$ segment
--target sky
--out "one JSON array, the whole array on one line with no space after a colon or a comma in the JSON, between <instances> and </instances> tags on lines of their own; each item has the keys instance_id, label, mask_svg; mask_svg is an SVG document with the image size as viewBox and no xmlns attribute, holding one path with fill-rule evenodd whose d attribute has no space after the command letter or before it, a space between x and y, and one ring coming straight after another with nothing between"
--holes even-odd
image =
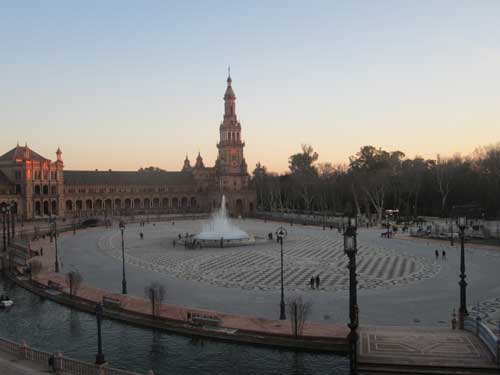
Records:
<instances>
[{"instance_id":1,"label":"sky","mask_svg":"<svg viewBox=\"0 0 500 375\"><path fill-rule=\"evenodd\" d=\"M245 154L250 172L258 161L277 173L287 170L289 155L300 151L301 144L311 144L319 154L319 162L344 163L365 144L405 152L408 157L469 154L477 147L500 141L500 0L380 1L176 1L30 1L0 2L0 154L25 141L33 149L53 160L58 146L62 149L66 169L92 169L134 170L151 165L170 170L179 170L187 153L192 162L200 151L207 165L213 165L217 155L218 127L222 119L227 70L230 65L243 137L246 143Z\"/></svg>"}]
</instances>

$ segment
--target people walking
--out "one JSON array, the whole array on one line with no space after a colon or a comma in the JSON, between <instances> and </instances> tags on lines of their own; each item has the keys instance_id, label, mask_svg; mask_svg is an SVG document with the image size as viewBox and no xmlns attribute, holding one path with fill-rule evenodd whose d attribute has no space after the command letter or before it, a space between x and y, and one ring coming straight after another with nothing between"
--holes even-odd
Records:
<instances>
[{"instance_id":1,"label":"people walking","mask_svg":"<svg viewBox=\"0 0 500 375\"><path fill-rule=\"evenodd\" d=\"M442 250L442 259L446 259L446 251L444 250Z\"/></svg>"},{"instance_id":2,"label":"people walking","mask_svg":"<svg viewBox=\"0 0 500 375\"><path fill-rule=\"evenodd\" d=\"M310 281L310 285L311 289L314 289L315 283L315 281L314 277L311 277Z\"/></svg>"},{"instance_id":3,"label":"people walking","mask_svg":"<svg viewBox=\"0 0 500 375\"><path fill-rule=\"evenodd\" d=\"M435 252L435 256L437 261L439 258L439 252L436 248Z\"/></svg>"},{"instance_id":4,"label":"people walking","mask_svg":"<svg viewBox=\"0 0 500 375\"><path fill-rule=\"evenodd\" d=\"M319 289L320 285L320 278L318 274L315 279L316 289Z\"/></svg>"}]
</instances>

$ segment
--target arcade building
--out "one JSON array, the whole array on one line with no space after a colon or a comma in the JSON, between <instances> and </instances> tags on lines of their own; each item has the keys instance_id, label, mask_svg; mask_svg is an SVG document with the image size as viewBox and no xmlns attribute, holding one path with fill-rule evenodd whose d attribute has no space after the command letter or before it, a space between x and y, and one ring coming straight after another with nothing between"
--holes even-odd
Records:
<instances>
[{"instance_id":1,"label":"arcade building","mask_svg":"<svg viewBox=\"0 0 500 375\"><path fill-rule=\"evenodd\" d=\"M245 144L242 140L241 126L236 114L236 97L232 87L232 79L228 75L224 101L224 116L219 128L218 156L214 166L205 166L202 156L198 154L193 166L187 156L180 171L170 172L159 170L119 171L87 171L65 170L61 148L57 148L55 160L48 159L28 147L18 145L0 157L0 209L8 204L19 219L28 220L44 219L52 216L63 217L89 217L99 215L120 215L201 212L209 212L220 206L222 192L226 195L227 208L233 216L248 216L254 212L256 205L256 191L252 186L243 152Z\"/></svg>"}]
</instances>

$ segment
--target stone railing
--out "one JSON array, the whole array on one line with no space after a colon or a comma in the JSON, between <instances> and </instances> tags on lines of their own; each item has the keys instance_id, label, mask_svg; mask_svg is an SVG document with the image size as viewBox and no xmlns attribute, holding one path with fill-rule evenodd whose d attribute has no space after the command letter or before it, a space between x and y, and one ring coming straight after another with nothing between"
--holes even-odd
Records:
<instances>
[{"instance_id":1,"label":"stone railing","mask_svg":"<svg viewBox=\"0 0 500 375\"><path fill-rule=\"evenodd\" d=\"M0 350L11 355L21 359L35 362L49 368L49 360L52 364L51 369L54 373L59 374L90 375L141 375L137 373L108 367L105 365L97 365L88 363L63 356L61 352L51 353L34 349L30 347L25 343L20 344L4 338L0 338ZM155 375L150 370L147 375Z\"/></svg>"},{"instance_id":2,"label":"stone railing","mask_svg":"<svg viewBox=\"0 0 500 375\"><path fill-rule=\"evenodd\" d=\"M485 324L482 321L480 317L466 317L464 321L464 329L476 335L487 347L495 358L496 364L500 364L500 331L498 336Z\"/></svg>"}]
</instances>

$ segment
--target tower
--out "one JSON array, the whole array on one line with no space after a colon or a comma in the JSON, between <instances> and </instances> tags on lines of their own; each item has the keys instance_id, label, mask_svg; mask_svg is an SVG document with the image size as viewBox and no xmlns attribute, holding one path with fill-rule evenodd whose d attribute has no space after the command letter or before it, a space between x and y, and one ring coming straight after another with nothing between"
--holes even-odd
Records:
<instances>
[{"instance_id":1,"label":"tower","mask_svg":"<svg viewBox=\"0 0 500 375\"><path fill-rule=\"evenodd\" d=\"M229 73L227 80L227 86L224 97L224 113L223 120L219 128L220 137L217 145L218 149L218 157L216 162L218 175L222 178L224 189L233 190L233 188L239 190L246 187L248 179L247 165L244 156L243 151L245 144L242 140L241 133L241 125L237 118L236 111L236 97L232 87L232 80Z\"/></svg>"},{"instance_id":2,"label":"tower","mask_svg":"<svg viewBox=\"0 0 500 375\"><path fill-rule=\"evenodd\" d=\"M242 141L241 130L241 126L236 114L236 97L232 85L232 78L228 73L227 86L224 96L224 113L223 120L219 128L218 156L216 163L216 171L219 183L225 196L230 213L236 216L243 215L253 210L255 200L254 193L249 190L249 185L250 177L247 170L247 165L243 151L246 144Z\"/></svg>"}]
</instances>

